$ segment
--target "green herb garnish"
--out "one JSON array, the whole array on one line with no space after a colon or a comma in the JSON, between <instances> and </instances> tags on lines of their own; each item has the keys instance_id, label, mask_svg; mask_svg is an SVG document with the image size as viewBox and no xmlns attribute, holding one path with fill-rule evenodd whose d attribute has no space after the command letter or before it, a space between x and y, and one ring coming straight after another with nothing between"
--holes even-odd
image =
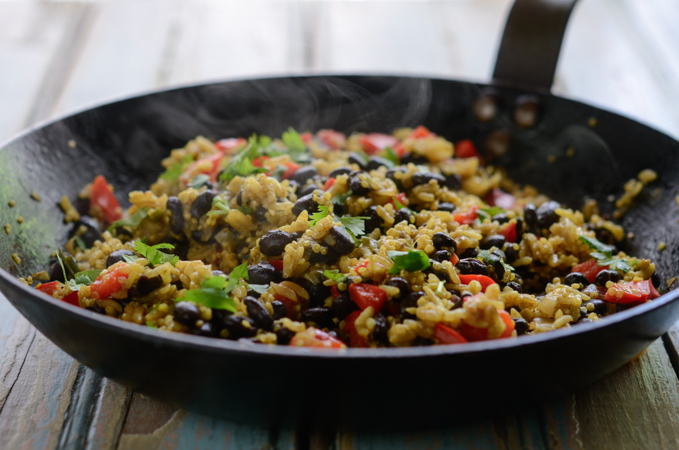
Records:
<instances>
[{"instance_id":1,"label":"green herb garnish","mask_svg":"<svg viewBox=\"0 0 679 450\"><path fill-rule=\"evenodd\" d=\"M235 268L231 273L228 280L221 276L214 276L202 282L200 289L193 289L185 292L185 299L214 309L225 309L236 313L236 304L234 299L229 296L230 292L239 284L241 279L248 280L247 263L243 263Z\"/></svg>"},{"instance_id":2,"label":"green herb garnish","mask_svg":"<svg viewBox=\"0 0 679 450\"><path fill-rule=\"evenodd\" d=\"M631 270L631 266L626 260L613 257L612 253L615 249L615 246L606 245L595 239L584 236L579 236L579 240L587 245L591 249L595 250L594 252L590 252L590 256L594 258L599 266L609 266L609 269L619 271L623 273L626 273Z\"/></svg>"},{"instance_id":3,"label":"green herb garnish","mask_svg":"<svg viewBox=\"0 0 679 450\"><path fill-rule=\"evenodd\" d=\"M398 201L399 200L395 197L393 197L394 204L397 211L403 208L405 208L405 205L404 205Z\"/></svg>"},{"instance_id":4,"label":"green herb garnish","mask_svg":"<svg viewBox=\"0 0 679 450\"><path fill-rule=\"evenodd\" d=\"M250 215L253 211L253 208L250 207L246 205L242 205L244 206L239 206L237 209L246 215Z\"/></svg>"},{"instance_id":5,"label":"green herb garnish","mask_svg":"<svg viewBox=\"0 0 679 450\"><path fill-rule=\"evenodd\" d=\"M329 207L324 205L320 205L319 207L319 211L311 215L309 222L310 227L312 227L316 225L319 221L323 219L329 215Z\"/></svg>"},{"instance_id":6,"label":"green herb garnish","mask_svg":"<svg viewBox=\"0 0 679 450\"><path fill-rule=\"evenodd\" d=\"M341 274L338 269L334 269L332 270L324 270L323 273L324 276L334 281L338 284L347 280L348 276L345 274Z\"/></svg>"},{"instance_id":7,"label":"green herb garnish","mask_svg":"<svg viewBox=\"0 0 679 450\"><path fill-rule=\"evenodd\" d=\"M498 214L506 212L505 210L496 206L491 207L479 209L476 211L478 216L479 221L482 222L486 219L489 219Z\"/></svg>"},{"instance_id":8,"label":"green herb garnish","mask_svg":"<svg viewBox=\"0 0 679 450\"><path fill-rule=\"evenodd\" d=\"M113 232L117 228L122 226L124 227L137 228L140 224L148 215L149 208L145 207L142 207L129 217L113 222L108 229L109 232Z\"/></svg>"},{"instance_id":9,"label":"green herb garnish","mask_svg":"<svg viewBox=\"0 0 679 450\"><path fill-rule=\"evenodd\" d=\"M361 216L353 217L346 216L339 219L341 223L352 237L358 246L359 243L356 237L365 234L365 220L369 220L370 217Z\"/></svg>"},{"instance_id":10,"label":"green herb garnish","mask_svg":"<svg viewBox=\"0 0 679 450\"><path fill-rule=\"evenodd\" d=\"M296 162L302 162L310 160L306 145L297 131L290 127L288 131L283 133L281 139L284 145L288 148L291 159Z\"/></svg>"},{"instance_id":11,"label":"green herb garnish","mask_svg":"<svg viewBox=\"0 0 679 450\"><path fill-rule=\"evenodd\" d=\"M393 167L400 164L400 159L392 147L388 146L384 148L384 149L380 154L380 156L393 163Z\"/></svg>"},{"instance_id":12,"label":"green herb garnish","mask_svg":"<svg viewBox=\"0 0 679 450\"><path fill-rule=\"evenodd\" d=\"M79 273L79 269L75 260L70 256L66 257L63 252L61 248L59 248L56 254L57 259L62 269L62 272L66 281L71 280L75 278L76 273Z\"/></svg>"},{"instance_id":13,"label":"green herb garnish","mask_svg":"<svg viewBox=\"0 0 679 450\"><path fill-rule=\"evenodd\" d=\"M186 185L190 188L198 189L210 181L210 177L208 175L204 174L199 174L189 183Z\"/></svg>"},{"instance_id":14,"label":"green herb garnish","mask_svg":"<svg viewBox=\"0 0 679 450\"><path fill-rule=\"evenodd\" d=\"M346 201L348 197L352 195L352 191L350 190L345 194L340 193L331 199L332 203L336 205L342 205L346 204Z\"/></svg>"},{"instance_id":15,"label":"green herb garnish","mask_svg":"<svg viewBox=\"0 0 679 450\"><path fill-rule=\"evenodd\" d=\"M84 241L81 237L76 235L75 237L74 235L74 241L75 243L81 251L85 251L87 247Z\"/></svg>"},{"instance_id":16,"label":"green herb garnish","mask_svg":"<svg viewBox=\"0 0 679 450\"><path fill-rule=\"evenodd\" d=\"M182 158L180 162L176 162L171 165L164 173L159 176L159 178L164 179L171 182L178 180L185 167L190 163L194 161L191 155L187 155Z\"/></svg>"},{"instance_id":17,"label":"green herb garnish","mask_svg":"<svg viewBox=\"0 0 679 450\"><path fill-rule=\"evenodd\" d=\"M256 135L254 135L248 140L248 144L244 148L231 158L228 165L224 170L220 176L220 180L226 182L230 181L237 176L246 176L262 172L266 172L268 170L261 167L257 168L251 163L255 158L259 157L261 153L261 149Z\"/></svg>"},{"instance_id":18,"label":"green herb garnish","mask_svg":"<svg viewBox=\"0 0 679 450\"><path fill-rule=\"evenodd\" d=\"M514 267L510 265L505 263L501 258L494 258L488 250L482 250L477 256L482 259L485 263L490 265L494 264L496 260L500 262L506 271L515 271Z\"/></svg>"},{"instance_id":19,"label":"green herb garnish","mask_svg":"<svg viewBox=\"0 0 679 450\"><path fill-rule=\"evenodd\" d=\"M394 264L388 273L393 275L395 274L399 274L402 269L404 269L409 272L416 272L424 270L430 267L431 265L429 258L425 252L421 250L408 250L407 252L397 251L388 251L387 254L394 262Z\"/></svg>"},{"instance_id":20,"label":"green herb garnish","mask_svg":"<svg viewBox=\"0 0 679 450\"><path fill-rule=\"evenodd\" d=\"M260 294L266 293L269 288L269 285L257 284L247 284L248 288Z\"/></svg>"},{"instance_id":21,"label":"green herb garnish","mask_svg":"<svg viewBox=\"0 0 679 450\"><path fill-rule=\"evenodd\" d=\"M155 325L150 321L146 321L146 326L152 328L156 329L159 327Z\"/></svg>"},{"instance_id":22,"label":"green herb garnish","mask_svg":"<svg viewBox=\"0 0 679 450\"><path fill-rule=\"evenodd\" d=\"M164 253L159 250L162 249L174 250L174 245L163 243L152 246L146 244L141 240L135 241L135 251L148 259L151 265L153 266L169 262L174 265L179 261L179 257L175 255ZM131 262L126 257L125 261Z\"/></svg>"},{"instance_id":23,"label":"green herb garnish","mask_svg":"<svg viewBox=\"0 0 679 450\"><path fill-rule=\"evenodd\" d=\"M88 286L92 284L103 270L88 270L86 271L82 271L74 274L74 278L67 281L66 280L66 284L71 291L79 291L82 286Z\"/></svg>"}]
</instances>

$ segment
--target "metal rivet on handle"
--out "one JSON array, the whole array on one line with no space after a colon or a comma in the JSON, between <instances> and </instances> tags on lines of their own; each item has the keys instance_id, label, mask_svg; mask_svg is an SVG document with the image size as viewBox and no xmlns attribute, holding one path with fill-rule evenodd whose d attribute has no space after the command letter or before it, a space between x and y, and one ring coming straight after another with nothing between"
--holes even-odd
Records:
<instances>
[{"instance_id":1,"label":"metal rivet on handle","mask_svg":"<svg viewBox=\"0 0 679 450\"><path fill-rule=\"evenodd\" d=\"M489 122L495 119L498 110L497 97L491 92L485 92L473 103L473 113L476 119L482 122Z\"/></svg>"},{"instance_id":2,"label":"metal rivet on handle","mask_svg":"<svg viewBox=\"0 0 679 450\"><path fill-rule=\"evenodd\" d=\"M541 110L541 105L538 97L534 95L523 95L518 97L516 103L516 107L514 111L514 119L517 125L522 128L533 128L538 122Z\"/></svg>"}]
</instances>

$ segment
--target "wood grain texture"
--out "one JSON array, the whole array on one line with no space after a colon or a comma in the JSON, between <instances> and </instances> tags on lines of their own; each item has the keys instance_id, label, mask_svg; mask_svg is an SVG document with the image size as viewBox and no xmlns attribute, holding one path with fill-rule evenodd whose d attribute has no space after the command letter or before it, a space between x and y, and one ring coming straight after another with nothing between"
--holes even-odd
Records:
<instances>
[{"instance_id":1,"label":"wood grain texture","mask_svg":"<svg viewBox=\"0 0 679 450\"><path fill-rule=\"evenodd\" d=\"M35 336L35 330L9 303L3 296L0 300L0 414L4 407L7 397L10 393L18 377L26 358L30 346Z\"/></svg>"}]
</instances>

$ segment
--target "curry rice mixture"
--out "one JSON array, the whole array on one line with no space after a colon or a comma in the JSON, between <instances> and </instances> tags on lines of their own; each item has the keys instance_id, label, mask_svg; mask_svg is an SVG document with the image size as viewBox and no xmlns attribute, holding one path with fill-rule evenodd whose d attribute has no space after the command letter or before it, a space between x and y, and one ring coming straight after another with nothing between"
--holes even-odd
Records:
<instances>
[{"instance_id":1,"label":"curry rice mixture","mask_svg":"<svg viewBox=\"0 0 679 450\"><path fill-rule=\"evenodd\" d=\"M522 187L507 179L499 169L485 164L470 141L450 142L422 127L396 130L393 135L356 133L349 136L330 130L299 134L291 128L278 140L264 136L211 141L200 136L162 161L165 171L148 191L129 193L130 208L124 215L107 181L101 175L83 189L74 205L63 197L65 220L74 222L73 234L50 271L51 281L37 286L41 291L79 307L152 328L256 343L327 348L445 345L543 332L600 320L604 316L656 298L653 262L627 255L616 247L626 238L623 228L601 216L595 202L587 202L581 211L565 208L528 186ZM656 174L647 170L628 185L618 207L622 210Z\"/></svg>"}]
</instances>

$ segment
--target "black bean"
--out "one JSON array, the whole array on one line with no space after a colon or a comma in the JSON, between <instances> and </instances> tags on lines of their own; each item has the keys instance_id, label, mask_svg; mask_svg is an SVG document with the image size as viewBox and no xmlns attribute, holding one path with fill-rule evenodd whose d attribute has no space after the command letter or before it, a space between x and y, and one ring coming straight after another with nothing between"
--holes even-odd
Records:
<instances>
[{"instance_id":1,"label":"black bean","mask_svg":"<svg viewBox=\"0 0 679 450\"><path fill-rule=\"evenodd\" d=\"M257 329L255 322L249 317L233 315L229 315L222 320L222 325L228 332L228 339L235 340L245 337L252 337L256 335ZM242 324L244 323L249 324L249 327Z\"/></svg>"},{"instance_id":2,"label":"black bean","mask_svg":"<svg viewBox=\"0 0 679 450\"><path fill-rule=\"evenodd\" d=\"M507 258L505 252L502 250L498 248L496 248L490 253L493 255L503 262L507 263Z\"/></svg>"},{"instance_id":3,"label":"black bean","mask_svg":"<svg viewBox=\"0 0 679 450\"><path fill-rule=\"evenodd\" d=\"M298 196L302 197L308 195L312 194L315 190L319 189L318 185L313 183L311 184L303 187L298 190Z\"/></svg>"},{"instance_id":4,"label":"black bean","mask_svg":"<svg viewBox=\"0 0 679 450\"><path fill-rule=\"evenodd\" d=\"M295 335L296 333L288 328L283 326L278 330L274 333L277 335L277 345L288 345L291 340Z\"/></svg>"},{"instance_id":5,"label":"black bean","mask_svg":"<svg viewBox=\"0 0 679 450\"><path fill-rule=\"evenodd\" d=\"M489 265L492 269L492 273L491 275L494 280L498 282L502 280L505 274L505 270L501 260L497 255L491 254L490 260L492 260L492 264Z\"/></svg>"},{"instance_id":6,"label":"black bean","mask_svg":"<svg viewBox=\"0 0 679 450\"><path fill-rule=\"evenodd\" d=\"M475 258L478 256L478 249L474 247L475 248L469 247L471 248L468 248L463 252L459 256L460 259Z\"/></svg>"},{"instance_id":7,"label":"black bean","mask_svg":"<svg viewBox=\"0 0 679 450\"><path fill-rule=\"evenodd\" d=\"M379 313L374 316L375 326L373 330L373 337L374 341L378 342L387 346L389 342L388 335L389 326L385 316L381 313Z\"/></svg>"},{"instance_id":8,"label":"black bean","mask_svg":"<svg viewBox=\"0 0 679 450\"><path fill-rule=\"evenodd\" d=\"M354 251L356 247L353 239L343 226L333 226L323 240L327 244L341 256L347 255Z\"/></svg>"},{"instance_id":9,"label":"black bean","mask_svg":"<svg viewBox=\"0 0 679 450\"><path fill-rule=\"evenodd\" d=\"M307 181L309 179L317 175L317 171L315 167L311 166L305 166L300 168L291 175L289 179L297 182L301 185L304 185Z\"/></svg>"},{"instance_id":10,"label":"black bean","mask_svg":"<svg viewBox=\"0 0 679 450\"><path fill-rule=\"evenodd\" d=\"M465 291L467 290L460 292L460 296L462 299L473 296L475 294L473 294L469 291Z\"/></svg>"},{"instance_id":11,"label":"black bean","mask_svg":"<svg viewBox=\"0 0 679 450\"><path fill-rule=\"evenodd\" d=\"M331 288L328 286L326 286L321 282L314 284L309 281L305 279L301 279L296 283L303 287L308 293L310 298L309 301L309 307L316 307L323 306L326 300L331 294Z\"/></svg>"},{"instance_id":12,"label":"black bean","mask_svg":"<svg viewBox=\"0 0 679 450\"><path fill-rule=\"evenodd\" d=\"M200 193L196 198L193 203L191 207L191 215L197 219L203 216L211 210L213 200L215 196L215 192L207 190Z\"/></svg>"},{"instance_id":13,"label":"black bean","mask_svg":"<svg viewBox=\"0 0 679 450\"><path fill-rule=\"evenodd\" d=\"M251 289L247 289L246 293L247 295L258 299L259 297L260 299L261 295L260 293L256 291Z\"/></svg>"},{"instance_id":14,"label":"black bean","mask_svg":"<svg viewBox=\"0 0 679 450\"><path fill-rule=\"evenodd\" d=\"M329 177L332 178L336 178L341 175L345 174L349 174L352 170L350 167L344 166L339 168L335 169L329 173Z\"/></svg>"},{"instance_id":15,"label":"black bean","mask_svg":"<svg viewBox=\"0 0 679 450\"><path fill-rule=\"evenodd\" d=\"M364 196L370 193L371 188L368 186L363 186L359 177L357 176L352 176L349 181L349 185L353 195Z\"/></svg>"},{"instance_id":16,"label":"black bean","mask_svg":"<svg viewBox=\"0 0 679 450\"><path fill-rule=\"evenodd\" d=\"M202 336L213 336L215 335L215 331L213 325L209 322L207 322L198 328L195 328L191 329L191 334Z\"/></svg>"},{"instance_id":17,"label":"black bean","mask_svg":"<svg viewBox=\"0 0 679 450\"><path fill-rule=\"evenodd\" d=\"M106 261L107 268L119 262L124 261L123 256L133 256L134 252L125 249L122 249L111 252Z\"/></svg>"},{"instance_id":18,"label":"black bean","mask_svg":"<svg viewBox=\"0 0 679 450\"><path fill-rule=\"evenodd\" d=\"M334 324L332 320L334 316L332 311L328 308L322 307L313 307L315 308L310 308L304 311L301 316L303 321L309 323L314 323L318 327L322 328L326 327L330 327Z\"/></svg>"},{"instance_id":19,"label":"black bean","mask_svg":"<svg viewBox=\"0 0 679 450\"><path fill-rule=\"evenodd\" d=\"M297 216L304 210L308 211L309 215L310 215L319 211L317 203L313 199L313 194L308 194L298 198L294 205L292 209L292 213Z\"/></svg>"},{"instance_id":20,"label":"black bean","mask_svg":"<svg viewBox=\"0 0 679 450\"><path fill-rule=\"evenodd\" d=\"M401 301L400 308L400 313L402 318L415 318L416 316L410 313L406 309L408 308L417 307L417 302L425 293L422 291L415 291L417 292L412 292Z\"/></svg>"},{"instance_id":21,"label":"black bean","mask_svg":"<svg viewBox=\"0 0 679 450\"><path fill-rule=\"evenodd\" d=\"M590 284L588 280L582 273L578 272L572 272L567 275L564 279L564 284L569 286L575 284L581 284L583 288Z\"/></svg>"},{"instance_id":22,"label":"black bean","mask_svg":"<svg viewBox=\"0 0 679 450\"><path fill-rule=\"evenodd\" d=\"M432 259L439 262L450 261L452 256L450 252L450 251L443 249L442 250L438 250L433 253L430 257Z\"/></svg>"},{"instance_id":23,"label":"black bean","mask_svg":"<svg viewBox=\"0 0 679 450\"><path fill-rule=\"evenodd\" d=\"M494 215L491 219L492 221L496 221L501 224L509 222L510 219L509 218L506 213L501 213Z\"/></svg>"},{"instance_id":24,"label":"black bean","mask_svg":"<svg viewBox=\"0 0 679 450\"><path fill-rule=\"evenodd\" d=\"M462 179L460 175L458 174L448 174L450 175L445 175L445 186L450 190L456 191L462 189Z\"/></svg>"},{"instance_id":25,"label":"black bean","mask_svg":"<svg viewBox=\"0 0 679 450\"><path fill-rule=\"evenodd\" d=\"M439 186L444 186L446 181L444 176L436 173L429 172L421 173L419 172L412 175L411 179L413 186L424 185L422 184L427 184L432 180L437 181Z\"/></svg>"},{"instance_id":26,"label":"black bean","mask_svg":"<svg viewBox=\"0 0 679 450\"><path fill-rule=\"evenodd\" d=\"M456 265L461 274L469 274L488 275L488 269L486 265L481 261L475 258L465 258L458 261Z\"/></svg>"},{"instance_id":27,"label":"black bean","mask_svg":"<svg viewBox=\"0 0 679 450\"><path fill-rule=\"evenodd\" d=\"M367 168L364 157L354 152L348 156L348 161L350 164L354 164L358 165L361 170L366 170Z\"/></svg>"},{"instance_id":28,"label":"black bean","mask_svg":"<svg viewBox=\"0 0 679 450\"><path fill-rule=\"evenodd\" d=\"M265 330L271 330L273 326L273 320L265 306L254 297L246 296L243 301L246 307L249 318L253 321L256 326Z\"/></svg>"},{"instance_id":29,"label":"black bean","mask_svg":"<svg viewBox=\"0 0 679 450\"><path fill-rule=\"evenodd\" d=\"M180 301L175 304L174 311L174 320L178 322L187 326L193 327L195 323L200 317L200 313L199 309L195 303L184 301Z\"/></svg>"},{"instance_id":30,"label":"black bean","mask_svg":"<svg viewBox=\"0 0 679 450\"><path fill-rule=\"evenodd\" d=\"M654 287L657 289L660 287L661 282L660 277L657 272L654 272L651 277L650 279Z\"/></svg>"},{"instance_id":31,"label":"black bean","mask_svg":"<svg viewBox=\"0 0 679 450\"><path fill-rule=\"evenodd\" d=\"M396 224L406 221L409 225L410 223L410 219L412 216L412 212L409 208L403 207L397 211L394 217L395 223Z\"/></svg>"},{"instance_id":32,"label":"black bean","mask_svg":"<svg viewBox=\"0 0 679 450\"><path fill-rule=\"evenodd\" d=\"M100 226L98 222L89 216L83 215L75 224L73 230L75 235L78 235L84 242L87 248L91 248L97 240L103 241L103 239ZM84 227L85 231L80 229Z\"/></svg>"},{"instance_id":33,"label":"black bean","mask_svg":"<svg viewBox=\"0 0 679 450\"><path fill-rule=\"evenodd\" d=\"M453 303L453 307L450 309L457 309L462 307L464 303L463 298L455 293L454 291L451 291L452 296L449 300Z\"/></svg>"},{"instance_id":34,"label":"black bean","mask_svg":"<svg viewBox=\"0 0 679 450\"><path fill-rule=\"evenodd\" d=\"M610 281L616 283L622 279L622 277L620 273L614 270L609 270L605 269L607 270L603 270L597 274L595 280L595 284L599 286L605 287L607 282Z\"/></svg>"},{"instance_id":35,"label":"black bean","mask_svg":"<svg viewBox=\"0 0 679 450\"><path fill-rule=\"evenodd\" d=\"M143 274L139 279L134 293L138 296L145 296L149 294L164 285L162 279L159 275L150 278Z\"/></svg>"},{"instance_id":36,"label":"black bean","mask_svg":"<svg viewBox=\"0 0 679 450\"><path fill-rule=\"evenodd\" d=\"M606 314L607 310L607 306L605 302L605 301L598 299L592 299L582 304L587 310L587 315L591 312L593 312L599 315L603 315ZM592 304L595 308L591 311L587 307L588 304Z\"/></svg>"},{"instance_id":37,"label":"black bean","mask_svg":"<svg viewBox=\"0 0 679 450\"><path fill-rule=\"evenodd\" d=\"M438 205L438 210L440 211L444 211L451 212L455 211L456 207L453 203L447 202L440 202Z\"/></svg>"},{"instance_id":38,"label":"black bean","mask_svg":"<svg viewBox=\"0 0 679 450\"><path fill-rule=\"evenodd\" d=\"M272 306L274 313L272 317L275 321L282 318L287 317L288 313L287 308L284 303L281 302L277 300L273 300L275 301L272 301Z\"/></svg>"},{"instance_id":39,"label":"black bean","mask_svg":"<svg viewBox=\"0 0 679 450\"><path fill-rule=\"evenodd\" d=\"M595 229L595 233L596 239L605 244L612 245L616 244L615 243L615 238L612 233L608 230L604 228L597 228L599 229Z\"/></svg>"},{"instance_id":40,"label":"black bean","mask_svg":"<svg viewBox=\"0 0 679 450\"><path fill-rule=\"evenodd\" d=\"M506 283L506 286L515 291L522 293L522 285L515 281L510 281Z\"/></svg>"},{"instance_id":41,"label":"black bean","mask_svg":"<svg viewBox=\"0 0 679 450\"><path fill-rule=\"evenodd\" d=\"M490 235L483 239L480 244L480 248L487 250L493 247L497 248L502 249L505 242L505 236L498 234L493 234L495 235Z\"/></svg>"},{"instance_id":42,"label":"black bean","mask_svg":"<svg viewBox=\"0 0 679 450\"><path fill-rule=\"evenodd\" d=\"M405 165L411 163L415 164L416 165L424 165L429 164L429 160L425 157L411 153L404 156L400 159L401 164Z\"/></svg>"},{"instance_id":43,"label":"black bean","mask_svg":"<svg viewBox=\"0 0 679 450\"><path fill-rule=\"evenodd\" d=\"M538 221L537 212L535 205L531 203L527 203L524 208L524 219L527 224L532 227L536 226Z\"/></svg>"},{"instance_id":44,"label":"black bean","mask_svg":"<svg viewBox=\"0 0 679 450\"><path fill-rule=\"evenodd\" d=\"M51 267L49 273L50 281L59 281L63 283L65 282L65 277L63 271L63 270L59 261L54 262Z\"/></svg>"},{"instance_id":45,"label":"black bean","mask_svg":"<svg viewBox=\"0 0 679 450\"><path fill-rule=\"evenodd\" d=\"M308 253L309 262L314 263L319 263L334 264L338 262L340 258L339 254L331 248L324 244L320 244L323 250L324 251L318 252L314 252L313 245L307 249Z\"/></svg>"},{"instance_id":46,"label":"black bean","mask_svg":"<svg viewBox=\"0 0 679 450\"><path fill-rule=\"evenodd\" d=\"M400 277L393 277L384 283L385 285L394 287L398 288L400 292L398 296L393 298L394 301L398 301L406 296L410 293L409 283L404 279Z\"/></svg>"},{"instance_id":47,"label":"black bean","mask_svg":"<svg viewBox=\"0 0 679 450\"><path fill-rule=\"evenodd\" d=\"M393 165L392 161L386 159L378 156L373 155L369 157L367 168L369 170L375 170L382 166L384 166L388 168L392 166L394 166Z\"/></svg>"},{"instance_id":48,"label":"black bean","mask_svg":"<svg viewBox=\"0 0 679 450\"><path fill-rule=\"evenodd\" d=\"M267 209L261 205L260 205L256 208L254 216L256 221L259 222L265 222L267 221L266 217Z\"/></svg>"},{"instance_id":49,"label":"black bean","mask_svg":"<svg viewBox=\"0 0 679 450\"><path fill-rule=\"evenodd\" d=\"M449 234L441 232L436 232L432 237L433 243L437 250L446 249L450 250L455 253L457 246L456 242Z\"/></svg>"},{"instance_id":50,"label":"black bean","mask_svg":"<svg viewBox=\"0 0 679 450\"><path fill-rule=\"evenodd\" d=\"M279 229L275 229L265 234L260 240L259 244L260 250L264 255L273 257L282 255L286 245L294 241L293 236L289 233Z\"/></svg>"},{"instance_id":51,"label":"black bean","mask_svg":"<svg viewBox=\"0 0 679 450\"><path fill-rule=\"evenodd\" d=\"M542 204L538 207L536 212L537 216L537 225L542 228L549 228L551 225L559 220L559 217L555 210L561 208L561 205L557 202L553 201L549 201Z\"/></svg>"},{"instance_id":52,"label":"black bean","mask_svg":"<svg viewBox=\"0 0 679 450\"><path fill-rule=\"evenodd\" d=\"M281 275L269 262L263 261L248 267L248 275L249 283L254 284L268 285L272 282L277 282L281 281Z\"/></svg>"},{"instance_id":53,"label":"black bean","mask_svg":"<svg viewBox=\"0 0 679 450\"><path fill-rule=\"evenodd\" d=\"M360 215L362 216L371 218L364 222L365 230L366 234L370 233L377 228L381 227L383 223L382 218L377 214L377 206L373 205L368 208Z\"/></svg>"},{"instance_id":54,"label":"black bean","mask_svg":"<svg viewBox=\"0 0 679 450\"><path fill-rule=\"evenodd\" d=\"M396 177L395 174L398 172L403 173L401 174L405 173L403 169L399 168L392 168L394 169L389 169L386 174L386 177L393 181L397 187L399 191L403 191L403 187L402 180Z\"/></svg>"},{"instance_id":55,"label":"black bean","mask_svg":"<svg viewBox=\"0 0 679 450\"><path fill-rule=\"evenodd\" d=\"M510 264L518 258L518 252L514 247L512 244L508 245L504 252L505 252L506 258L505 263L506 261L509 265Z\"/></svg>"},{"instance_id":56,"label":"black bean","mask_svg":"<svg viewBox=\"0 0 679 450\"><path fill-rule=\"evenodd\" d=\"M528 330L529 329L529 325L527 321L525 319L521 318L513 318L514 323L515 325L515 329L517 333L517 335L521 335L525 334Z\"/></svg>"},{"instance_id":57,"label":"black bean","mask_svg":"<svg viewBox=\"0 0 679 450\"><path fill-rule=\"evenodd\" d=\"M348 292L344 292L334 299L330 309L335 316L340 320L342 320L352 312L359 309L353 301L352 301Z\"/></svg>"}]
</instances>

